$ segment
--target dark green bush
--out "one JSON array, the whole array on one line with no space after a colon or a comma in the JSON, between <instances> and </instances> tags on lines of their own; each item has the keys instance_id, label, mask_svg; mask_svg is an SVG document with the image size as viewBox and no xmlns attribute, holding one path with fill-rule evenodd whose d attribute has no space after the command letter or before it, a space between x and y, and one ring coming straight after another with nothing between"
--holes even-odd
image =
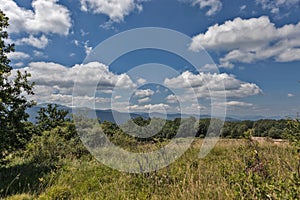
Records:
<instances>
[{"instance_id":1,"label":"dark green bush","mask_svg":"<svg viewBox=\"0 0 300 200\"><path fill-rule=\"evenodd\" d=\"M25 155L29 158L34 162L40 164L51 166L53 167L60 161L67 158L78 158L84 155L88 154L80 139L76 134L74 124L70 122L66 122L61 126L59 126L49 131L45 131L40 135L35 135L32 139L27 145L26 152L25 150Z\"/></svg>"}]
</instances>

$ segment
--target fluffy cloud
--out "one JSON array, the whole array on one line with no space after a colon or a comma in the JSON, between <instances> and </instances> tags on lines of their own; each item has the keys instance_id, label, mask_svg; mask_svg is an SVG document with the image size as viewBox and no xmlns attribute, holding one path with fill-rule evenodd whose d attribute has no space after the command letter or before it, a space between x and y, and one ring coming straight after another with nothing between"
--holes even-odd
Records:
<instances>
[{"instance_id":1,"label":"fluffy cloud","mask_svg":"<svg viewBox=\"0 0 300 200\"><path fill-rule=\"evenodd\" d=\"M266 44L269 40L274 38L276 29L274 25L270 21L268 17L262 16L264 17L257 18L245 19L237 18L231 21L226 21L223 25L216 24L208 28L207 32L203 34L200 34L194 37L190 47L190 49L196 51L201 49L201 45L205 48L209 49L218 50L229 50L239 48L245 49L249 48L253 48L262 43ZM267 34L261 34L265 32Z\"/></svg>"},{"instance_id":2,"label":"fluffy cloud","mask_svg":"<svg viewBox=\"0 0 300 200\"><path fill-rule=\"evenodd\" d=\"M22 72L26 71L32 74L30 81L36 82L34 99L39 103L55 103L70 106L75 99L77 106L84 106L91 105L91 102L95 102L102 108L109 108L111 100L110 96L114 87L118 87L126 92L136 88L138 84L133 82L127 74L115 74L110 71L108 66L98 62L92 62L87 64L77 65L70 67L66 67L57 63L37 62L32 62L27 67L20 69ZM157 104L148 104L151 100L151 96L156 93L150 89L140 89L135 91L133 96L136 98L139 105L128 105L128 102L116 102L114 109L119 110L148 111L152 111L162 112L177 109L167 103L176 103L178 98L182 102L186 112L187 107L193 105L190 109L191 112L202 108L195 101L194 91L197 98L212 98L226 95L231 98L238 98L245 97L262 93L261 89L256 84L240 81L232 75L226 74L220 74L204 73L196 74L186 71L180 75L169 79L165 79L164 84L168 87L175 90L182 90L183 93L176 92L177 96L171 94L165 98L165 102ZM243 103L236 101L232 101L225 105L243 107L252 105L247 103ZM80 91L73 95L73 88L75 82L80 85L82 92ZM95 88L95 83L98 84L96 90L92 95L86 92ZM123 98L119 94L115 99L116 100ZM13 75L17 71L13 70Z\"/></svg>"},{"instance_id":3,"label":"fluffy cloud","mask_svg":"<svg viewBox=\"0 0 300 200\"><path fill-rule=\"evenodd\" d=\"M32 0L32 6L33 10L28 10L17 5L17 3L12 0L0 0L0 9L3 10L10 19L10 31L16 33L24 32L32 34L44 33L47 34L51 33L63 35L67 35L71 26L71 22L70 13L68 9L62 5L58 4L58 0Z\"/></svg>"},{"instance_id":4,"label":"fluffy cloud","mask_svg":"<svg viewBox=\"0 0 300 200\"><path fill-rule=\"evenodd\" d=\"M262 6L262 8L266 10L270 10L271 13L275 14L280 12L280 9L285 8L291 8L293 6L299 6L300 0L256 0L256 3Z\"/></svg>"},{"instance_id":5,"label":"fluffy cloud","mask_svg":"<svg viewBox=\"0 0 300 200\"><path fill-rule=\"evenodd\" d=\"M200 8L201 9L208 8L208 11L206 13L207 16L211 16L215 14L220 11L222 7L222 3L221 0L178 0L181 2L190 3L194 6L199 6Z\"/></svg>"},{"instance_id":6,"label":"fluffy cloud","mask_svg":"<svg viewBox=\"0 0 300 200\"><path fill-rule=\"evenodd\" d=\"M76 65L69 68L56 63L36 62L32 62L27 67L20 69L22 72L26 71L32 74L30 81L34 82L36 83L35 90L36 95L34 96L35 100L40 103L45 102L52 102L59 103L65 105L70 105L72 102L72 97L73 89L75 81L83 87L83 90L93 87L90 83L98 82L97 89L100 92L104 91L105 92L111 89L116 86L123 88L130 88L136 86L127 74L120 74L120 75L110 72L108 66L101 63L95 62L90 63L83 65ZM83 100L87 101L95 97L89 97L84 93L81 95L75 96L76 100ZM95 102L106 102L109 100L106 98L96 97ZM13 70L13 73L16 73L16 70ZM78 75L80 71L80 77Z\"/></svg>"},{"instance_id":7,"label":"fluffy cloud","mask_svg":"<svg viewBox=\"0 0 300 200\"><path fill-rule=\"evenodd\" d=\"M150 110L152 112L159 112L167 110L169 107L169 105L161 103L159 104L154 104L140 105L136 105L128 106L129 111L130 110L141 111L148 111Z\"/></svg>"},{"instance_id":8,"label":"fluffy cloud","mask_svg":"<svg viewBox=\"0 0 300 200\"><path fill-rule=\"evenodd\" d=\"M231 63L237 62L250 63L261 60L272 58L279 62L283 62L300 60L299 48L300 42L300 22L297 24L290 24L277 28L275 24L271 23L268 17L263 16L258 18L245 19L237 18L231 21L227 21L221 25L217 24L208 28L207 32L193 37L190 49L194 51L198 51L203 47L209 50L221 51L227 53L224 57L220 59L221 66L226 67L232 67Z\"/></svg>"},{"instance_id":9,"label":"fluffy cloud","mask_svg":"<svg viewBox=\"0 0 300 200\"><path fill-rule=\"evenodd\" d=\"M168 102L166 103L171 103L171 104L179 102L178 101L176 96L172 94L173 95L168 95L165 100Z\"/></svg>"},{"instance_id":10,"label":"fluffy cloud","mask_svg":"<svg viewBox=\"0 0 300 200\"><path fill-rule=\"evenodd\" d=\"M48 38L44 35L42 35L42 36L38 38L39 37L33 37L35 36L31 35L27 38L25 38L19 39L13 42L14 43L17 45L29 45L40 49L44 49L48 44L49 42Z\"/></svg>"},{"instance_id":11,"label":"fluffy cloud","mask_svg":"<svg viewBox=\"0 0 300 200\"><path fill-rule=\"evenodd\" d=\"M138 99L138 103L143 104L141 103L146 103L151 101L151 98L147 97L140 99Z\"/></svg>"},{"instance_id":12,"label":"fluffy cloud","mask_svg":"<svg viewBox=\"0 0 300 200\"><path fill-rule=\"evenodd\" d=\"M106 103L110 102L110 98L97 97L83 96L75 96L75 98L72 94L68 94L58 93L59 94L53 93L53 89L49 87L43 86L37 85L39 86L35 86L36 95L34 95L31 99L36 101L39 103L57 103L61 105L63 105L71 107L73 101L76 101L77 106L81 106L84 107L91 104L90 103L90 102L94 102L100 104Z\"/></svg>"},{"instance_id":13,"label":"fluffy cloud","mask_svg":"<svg viewBox=\"0 0 300 200\"><path fill-rule=\"evenodd\" d=\"M256 84L244 82L237 79L233 76L225 73L219 74L206 73L194 74L188 71L187 71L174 78L169 79L165 79L164 83L169 87L175 89L179 89L179 85L185 92L184 96L179 98L187 100L189 99L189 96L195 94L199 98L221 97L225 95L230 98L237 97L235 98L240 98L255 95L262 93L262 91Z\"/></svg>"},{"instance_id":14,"label":"fluffy cloud","mask_svg":"<svg viewBox=\"0 0 300 200\"><path fill-rule=\"evenodd\" d=\"M6 56L11 60L21 60L30 58L30 57L27 53L21 52L11 52Z\"/></svg>"},{"instance_id":15,"label":"fluffy cloud","mask_svg":"<svg viewBox=\"0 0 300 200\"><path fill-rule=\"evenodd\" d=\"M276 59L277 61L281 62L298 61L300 60L300 48L288 48L290 49L286 49L286 50L281 52Z\"/></svg>"},{"instance_id":16,"label":"fluffy cloud","mask_svg":"<svg viewBox=\"0 0 300 200\"><path fill-rule=\"evenodd\" d=\"M141 85L145 84L147 81L145 79L141 78L140 77L137 81L138 84Z\"/></svg>"},{"instance_id":17,"label":"fluffy cloud","mask_svg":"<svg viewBox=\"0 0 300 200\"><path fill-rule=\"evenodd\" d=\"M155 93L154 91L150 89L145 89L147 90L136 90L134 94L134 96L141 98L143 98L151 96Z\"/></svg>"},{"instance_id":18,"label":"fluffy cloud","mask_svg":"<svg viewBox=\"0 0 300 200\"><path fill-rule=\"evenodd\" d=\"M70 29L72 25L71 20L70 13L68 9L62 5L58 4L58 0L33 0L31 5L33 10L24 8L19 6L15 1L11 0L0 0L0 8L9 18L9 22L10 26L8 28L10 33L21 34L23 38L12 41L14 43L18 45L27 45L42 49L46 47L49 41L46 35L51 34L68 35ZM24 37L24 33L29 36Z\"/></svg>"},{"instance_id":19,"label":"fluffy cloud","mask_svg":"<svg viewBox=\"0 0 300 200\"><path fill-rule=\"evenodd\" d=\"M125 16L129 15L130 13L136 9L139 11L143 10L142 9L142 5L140 4L144 1L140 0L90 0L80 0L81 4L81 10L86 12L90 12L98 14L103 14L107 15L110 19L111 21L115 22L119 22L123 21Z\"/></svg>"}]
</instances>

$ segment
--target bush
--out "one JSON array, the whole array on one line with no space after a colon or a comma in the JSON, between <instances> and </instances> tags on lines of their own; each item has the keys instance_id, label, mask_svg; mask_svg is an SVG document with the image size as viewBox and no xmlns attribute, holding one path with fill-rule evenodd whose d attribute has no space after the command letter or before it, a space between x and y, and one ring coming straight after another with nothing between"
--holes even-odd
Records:
<instances>
[{"instance_id":1,"label":"bush","mask_svg":"<svg viewBox=\"0 0 300 200\"><path fill-rule=\"evenodd\" d=\"M292 119L288 120L287 127L285 130L285 137L289 139L296 147L299 152L300 150L300 119L298 118L297 118L293 120Z\"/></svg>"},{"instance_id":2,"label":"bush","mask_svg":"<svg viewBox=\"0 0 300 200\"><path fill-rule=\"evenodd\" d=\"M30 158L33 162L53 167L59 163L62 159L69 158L78 158L88 153L84 146L82 144L80 140L79 136L77 136L75 131L74 124L70 122L65 122L64 125L55 128L49 131L45 131L40 135L35 135L32 139L30 143L28 143L26 150L25 155Z\"/></svg>"}]
</instances>

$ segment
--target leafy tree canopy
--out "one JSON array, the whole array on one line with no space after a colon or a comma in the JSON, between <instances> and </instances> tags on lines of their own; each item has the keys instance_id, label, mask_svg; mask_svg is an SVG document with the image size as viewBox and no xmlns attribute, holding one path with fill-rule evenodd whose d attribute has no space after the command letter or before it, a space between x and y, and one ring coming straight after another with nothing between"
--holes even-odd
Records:
<instances>
[{"instance_id":1,"label":"leafy tree canopy","mask_svg":"<svg viewBox=\"0 0 300 200\"><path fill-rule=\"evenodd\" d=\"M8 19L0 9L0 159L9 153L19 148L23 148L25 144L32 136L25 130L25 123L29 116L26 112L26 109L34 105L34 101L28 101L26 97L28 95L33 95L33 89L34 83L30 83L27 79L31 76L26 72L23 74L18 70L16 76L12 77L12 68L10 65L10 61L7 56L7 54L14 51L14 44L6 44L5 40L8 39L8 34L6 30L9 26Z\"/></svg>"}]
</instances>

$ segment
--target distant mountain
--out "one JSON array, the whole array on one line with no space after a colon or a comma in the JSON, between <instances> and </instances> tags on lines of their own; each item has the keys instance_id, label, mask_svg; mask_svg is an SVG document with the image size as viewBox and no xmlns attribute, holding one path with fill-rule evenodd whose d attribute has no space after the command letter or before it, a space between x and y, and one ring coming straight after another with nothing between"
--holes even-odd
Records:
<instances>
[{"instance_id":1,"label":"distant mountain","mask_svg":"<svg viewBox=\"0 0 300 200\"><path fill-rule=\"evenodd\" d=\"M282 119L293 118L293 120L296 116L297 115L292 115L281 117L283 116L262 116L260 115L254 116L255 115L251 116L239 116L233 115L228 118L237 119L239 121L249 120L252 121L256 121L264 119L271 119L278 120ZM234 121L232 120L227 120L230 121Z\"/></svg>"},{"instance_id":2,"label":"distant mountain","mask_svg":"<svg viewBox=\"0 0 300 200\"><path fill-rule=\"evenodd\" d=\"M122 124L129 120L130 119L139 117L148 118L152 117L161 118L165 118L165 117L169 120L173 120L177 118L185 118L194 117L198 119L211 118L211 116L209 115L202 115L198 116L198 115L189 114L171 113L166 116L162 113L156 112L150 113L152 114L142 112L132 113L126 113L110 110L96 110L96 114L97 118L101 121L117 122L121 124ZM240 121L247 120L256 121L262 119L282 119L282 117L278 116L267 117L263 116L241 116L231 115L225 117L225 121ZM38 116L38 112L40 108L47 107L47 104L39 104L27 110L30 116L29 121L33 122L34 124L36 121L36 117ZM71 112L72 114L72 108L60 105L58 106L62 109L68 110L70 114ZM89 111L88 116L92 116L94 115L93 110ZM295 118L292 116L288 116L283 118L284 120L288 117Z\"/></svg>"}]
</instances>

